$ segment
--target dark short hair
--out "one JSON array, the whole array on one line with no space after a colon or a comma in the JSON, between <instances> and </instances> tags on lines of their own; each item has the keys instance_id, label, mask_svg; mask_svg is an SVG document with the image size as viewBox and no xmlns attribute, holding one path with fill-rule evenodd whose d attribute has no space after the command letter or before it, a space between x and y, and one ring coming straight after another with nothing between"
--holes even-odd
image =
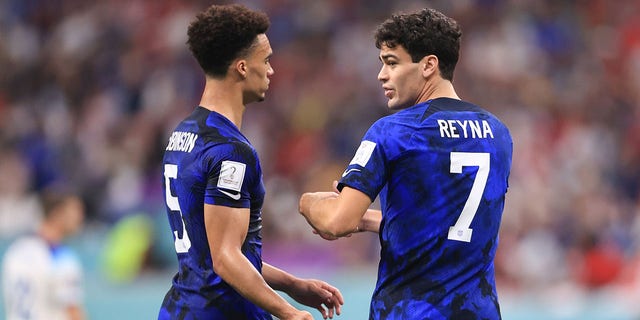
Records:
<instances>
[{"instance_id":1,"label":"dark short hair","mask_svg":"<svg viewBox=\"0 0 640 320\"><path fill-rule=\"evenodd\" d=\"M72 199L76 199L81 200L79 196L73 191L69 188L61 186L52 186L43 190L40 195L40 198L45 219L49 218L55 210L63 204Z\"/></svg>"},{"instance_id":2,"label":"dark short hair","mask_svg":"<svg viewBox=\"0 0 640 320\"><path fill-rule=\"evenodd\" d=\"M258 35L266 32L270 25L269 17L261 12L253 11L242 5L212 5L206 10L198 14L188 27L188 38L187 45L206 75L214 77L224 77L230 65L233 60L246 54Z\"/></svg>"},{"instance_id":3,"label":"dark short hair","mask_svg":"<svg viewBox=\"0 0 640 320\"><path fill-rule=\"evenodd\" d=\"M440 71L443 78L451 81L459 57L460 41L462 34L461 28L455 20L446 16L437 10L426 8L414 13L402 14L395 14L381 24L375 32L375 43L378 50L384 45L393 49L399 45L405 48L411 57L413 62L417 62L425 56L433 54L438 57Z\"/></svg>"}]
</instances>

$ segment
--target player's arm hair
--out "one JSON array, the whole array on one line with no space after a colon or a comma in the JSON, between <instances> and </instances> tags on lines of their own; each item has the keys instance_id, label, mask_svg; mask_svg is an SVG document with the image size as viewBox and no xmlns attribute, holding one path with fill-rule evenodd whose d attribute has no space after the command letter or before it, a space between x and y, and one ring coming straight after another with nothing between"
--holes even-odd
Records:
<instances>
[{"instance_id":1,"label":"player's arm hair","mask_svg":"<svg viewBox=\"0 0 640 320\"><path fill-rule=\"evenodd\" d=\"M214 271L227 283L243 296L268 312L280 318L284 318L288 315L298 311L279 295L268 285L263 277L243 254L240 249L246 237L250 218L249 208L236 208L205 204L204 212L205 226L213 264Z\"/></svg>"},{"instance_id":2,"label":"player's arm hair","mask_svg":"<svg viewBox=\"0 0 640 320\"><path fill-rule=\"evenodd\" d=\"M358 231L361 222L372 202L370 198L364 193L358 190L348 187L344 187L340 194L333 196L326 192L308 193L303 194L300 200L299 207L299 211L307 220L310 225L321 234L328 235L332 237L342 237Z\"/></svg>"}]
</instances>

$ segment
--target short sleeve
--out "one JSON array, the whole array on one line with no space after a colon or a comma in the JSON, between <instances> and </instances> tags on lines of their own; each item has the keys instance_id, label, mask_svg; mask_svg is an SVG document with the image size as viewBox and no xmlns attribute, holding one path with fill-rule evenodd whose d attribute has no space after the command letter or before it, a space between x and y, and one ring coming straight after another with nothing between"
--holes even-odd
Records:
<instances>
[{"instance_id":1,"label":"short sleeve","mask_svg":"<svg viewBox=\"0 0 640 320\"><path fill-rule=\"evenodd\" d=\"M207 172L207 179L204 200L206 204L219 205L240 208L249 208L251 201L251 187L261 176L257 155L251 146L241 142L231 142L229 143L219 144L210 148L206 154L206 159L205 164Z\"/></svg>"},{"instance_id":2,"label":"short sleeve","mask_svg":"<svg viewBox=\"0 0 640 320\"><path fill-rule=\"evenodd\" d=\"M373 202L386 183L387 179L387 157L385 154L385 142L382 128L380 122L376 122L367 132L363 138L353 158L342 175L337 188L340 190L346 186L356 189L368 195L372 202Z\"/></svg>"}]
</instances>

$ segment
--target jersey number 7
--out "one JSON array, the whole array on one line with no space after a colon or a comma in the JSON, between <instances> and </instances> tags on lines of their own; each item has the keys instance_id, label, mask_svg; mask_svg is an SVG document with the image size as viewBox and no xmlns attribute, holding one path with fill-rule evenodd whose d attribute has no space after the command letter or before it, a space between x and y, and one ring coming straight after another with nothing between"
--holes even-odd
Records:
<instances>
[{"instance_id":1,"label":"jersey number 7","mask_svg":"<svg viewBox=\"0 0 640 320\"><path fill-rule=\"evenodd\" d=\"M478 168L471 190L460 215L455 224L449 228L448 239L457 241L470 242L473 230L469 227L478 209L487 182L490 169L490 153L455 152L451 152L450 157L451 164L450 167L450 173L462 173L462 168L466 166L477 166Z\"/></svg>"}]
</instances>

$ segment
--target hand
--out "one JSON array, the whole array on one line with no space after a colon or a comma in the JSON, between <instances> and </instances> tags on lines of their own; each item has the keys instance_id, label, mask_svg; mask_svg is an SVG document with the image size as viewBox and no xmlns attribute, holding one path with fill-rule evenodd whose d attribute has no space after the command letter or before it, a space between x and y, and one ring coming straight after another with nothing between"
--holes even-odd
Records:
<instances>
[{"instance_id":1,"label":"hand","mask_svg":"<svg viewBox=\"0 0 640 320\"><path fill-rule=\"evenodd\" d=\"M333 319L334 314L341 315L341 307L344 303L343 297L338 289L323 281L312 279L299 279L287 293L296 301L304 305L317 309L322 315L324 320L328 318Z\"/></svg>"},{"instance_id":2,"label":"hand","mask_svg":"<svg viewBox=\"0 0 640 320\"><path fill-rule=\"evenodd\" d=\"M322 233L314 229L312 229L312 232L317 235L326 240L333 241L339 239L340 237L333 236L328 234ZM350 234L347 235L342 237L349 237L352 235Z\"/></svg>"},{"instance_id":3,"label":"hand","mask_svg":"<svg viewBox=\"0 0 640 320\"><path fill-rule=\"evenodd\" d=\"M313 320L313 317L310 312L297 310L295 314L289 315L278 319L285 320Z\"/></svg>"},{"instance_id":4,"label":"hand","mask_svg":"<svg viewBox=\"0 0 640 320\"><path fill-rule=\"evenodd\" d=\"M341 192L338 190L338 186L339 182L336 180L334 180L332 184L333 190L336 194L338 194Z\"/></svg>"}]
</instances>

